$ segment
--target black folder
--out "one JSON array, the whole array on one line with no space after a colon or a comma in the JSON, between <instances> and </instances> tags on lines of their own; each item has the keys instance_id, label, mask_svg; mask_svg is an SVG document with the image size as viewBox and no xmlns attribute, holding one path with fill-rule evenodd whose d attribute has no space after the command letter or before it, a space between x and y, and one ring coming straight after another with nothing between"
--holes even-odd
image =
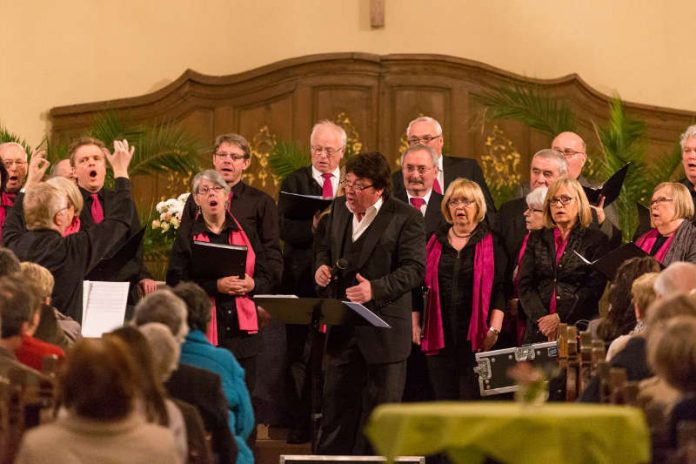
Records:
<instances>
[{"instance_id":1,"label":"black folder","mask_svg":"<svg viewBox=\"0 0 696 464\"><path fill-rule=\"evenodd\" d=\"M86 274L86 280L109 280L114 278L126 264L136 256L145 232L144 226L135 234L130 237L120 248L110 255L103 258L94 265Z\"/></svg>"},{"instance_id":2,"label":"black folder","mask_svg":"<svg viewBox=\"0 0 696 464\"><path fill-rule=\"evenodd\" d=\"M618 198L629 167L631 163L628 163L617 171L601 186L597 188L583 186L583 190L584 190L591 205L595 205L599 204L601 195L605 197L604 207L608 206Z\"/></svg>"},{"instance_id":3,"label":"black folder","mask_svg":"<svg viewBox=\"0 0 696 464\"><path fill-rule=\"evenodd\" d=\"M282 214L287 217L297 219L311 219L317 211L321 211L325 209L332 203L333 199L329 199L319 196L298 194L289 192L281 191L279 201L283 205L282 210Z\"/></svg>"},{"instance_id":4,"label":"black folder","mask_svg":"<svg viewBox=\"0 0 696 464\"><path fill-rule=\"evenodd\" d=\"M199 241L194 241L192 247L192 273L206 279L216 279L229 276L238 276L240 279L245 277L245 271L247 252L247 247L245 246L218 244Z\"/></svg>"},{"instance_id":5,"label":"black folder","mask_svg":"<svg viewBox=\"0 0 696 464\"><path fill-rule=\"evenodd\" d=\"M592 262L587 259L575 251L573 252L586 263L591 265L611 281L615 279L619 267L627 260L636 257L650 257L650 255L637 246L635 243L631 242L613 250L602 257Z\"/></svg>"},{"instance_id":6,"label":"black folder","mask_svg":"<svg viewBox=\"0 0 696 464\"><path fill-rule=\"evenodd\" d=\"M305 325L311 323L316 324L339 325L369 325L381 328L392 328L384 320L364 306L356 303L328 298L298 298L293 295L255 295L254 300L257 304L270 312L272 316L288 324L294 324Z\"/></svg>"}]
</instances>

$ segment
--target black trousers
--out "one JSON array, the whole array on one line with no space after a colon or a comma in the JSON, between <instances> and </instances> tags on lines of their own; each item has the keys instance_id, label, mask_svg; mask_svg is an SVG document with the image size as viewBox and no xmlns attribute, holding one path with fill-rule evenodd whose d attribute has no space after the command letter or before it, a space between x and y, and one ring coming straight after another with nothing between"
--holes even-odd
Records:
<instances>
[{"instance_id":1,"label":"black trousers","mask_svg":"<svg viewBox=\"0 0 696 464\"><path fill-rule=\"evenodd\" d=\"M286 396L288 412L288 420L290 428L308 431L311 424L311 374L310 357L313 334L309 325L300 325L286 324L286 349L288 370L286 377Z\"/></svg>"},{"instance_id":2,"label":"black trousers","mask_svg":"<svg viewBox=\"0 0 696 464\"><path fill-rule=\"evenodd\" d=\"M480 399L480 393L477 374L474 374L475 358L473 353L457 353L453 350L448 351L444 350L441 354L426 357L427 365L435 400L475 400Z\"/></svg>"},{"instance_id":3,"label":"black trousers","mask_svg":"<svg viewBox=\"0 0 696 464\"><path fill-rule=\"evenodd\" d=\"M367 364L357 347L353 345L337 359L327 354L326 359L325 377L322 402L322 419L317 448L317 454L336 455L357 455L374 454L364 434L363 429L373 409L379 404L400 402L403 392L406 373L406 361L382 364Z\"/></svg>"}]
</instances>

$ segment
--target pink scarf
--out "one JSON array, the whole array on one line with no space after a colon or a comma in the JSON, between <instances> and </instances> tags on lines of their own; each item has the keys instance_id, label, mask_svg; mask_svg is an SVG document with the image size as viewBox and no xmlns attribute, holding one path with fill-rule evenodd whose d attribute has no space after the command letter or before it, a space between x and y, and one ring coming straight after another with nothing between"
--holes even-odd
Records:
<instances>
[{"instance_id":1,"label":"pink scarf","mask_svg":"<svg viewBox=\"0 0 696 464\"><path fill-rule=\"evenodd\" d=\"M73 220L69 226L67 227L63 233L63 237L65 237L78 232L80 231L80 225L81 225L79 216L74 216Z\"/></svg>"},{"instance_id":2,"label":"pink scarf","mask_svg":"<svg viewBox=\"0 0 696 464\"><path fill-rule=\"evenodd\" d=\"M636 241L636 245L648 254L650 254L657 240L659 233L656 228L651 229ZM662 263L671 246L671 244L677 232L673 232L668 238L653 257L659 262Z\"/></svg>"},{"instance_id":3,"label":"pink scarf","mask_svg":"<svg viewBox=\"0 0 696 464\"><path fill-rule=\"evenodd\" d=\"M489 232L475 245L474 266L473 300L467 340L471 342L473 352L482 348L488 328L487 322L495 268L492 236ZM442 245L434 234L427 243L426 271L425 284L429 289L429 296L427 316L421 348L426 355L436 355L445 345L439 292L438 273L438 268L442 250Z\"/></svg>"},{"instance_id":4,"label":"pink scarf","mask_svg":"<svg viewBox=\"0 0 696 464\"><path fill-rule=\"evenodd\" d=\"M16 194L2 193L0 196L0 242L2 239L2 227L5 222L7 214L7 210L13 206L15 198L16 198Z\"/></svg>"},{"instance_id":5,"label":"pink scarf","mask_svg":"<svg viewBox=\"0 0 696 464\"><path fill-rule=\"evenodd\" d=\"M256 306L251 298L245 296L235 296L235 303L240 330L246 331L250 334L258 333L258 322L256 310ZM245 266L245 273L253 279L255 263L255 254L252 246L247 236L235 218L232 218L237 226L238 230L230 232L228 243L231 245L241 245L247 247L247 254ZM206 336L213 345L218 346L218 331L216 313L216 302L215 297L211 297L212 308L211 311L211 321L206 332ZM209 242L210 240L206 232L202 232L192 238L196 241Z\"/></svg>"}]
</instances>

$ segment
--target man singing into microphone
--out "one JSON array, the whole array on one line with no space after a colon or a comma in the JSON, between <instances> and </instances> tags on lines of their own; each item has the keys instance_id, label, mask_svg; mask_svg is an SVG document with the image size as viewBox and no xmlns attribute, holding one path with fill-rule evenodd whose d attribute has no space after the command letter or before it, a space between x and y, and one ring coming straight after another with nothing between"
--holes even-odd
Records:
<instances>
[{"instance_id":1,"label":"man singing into microphone","mask_svg":"<svg viewBox=\"0 0 696 464\"><path fill-rule=\"evenodd\" d=\"M330 287L331 296L363 304L386 321L392 328L381 329L366 325L355 326L349 325L331 327L327 339L325 380L322 404L322 423L317 447L319 454L371 454L362 430L371 412L377 404L400 401L404 386L407 359L411 346L411 290L421 284L425 271L425 241L423 216L414 208L391 197L390 173L387 161L381 153L365 153L352 156L347 161L343 183L345 197L336 199L328 221L326 234L318 245L315 280L320 287Z\"/></svg>"}]
</instances>

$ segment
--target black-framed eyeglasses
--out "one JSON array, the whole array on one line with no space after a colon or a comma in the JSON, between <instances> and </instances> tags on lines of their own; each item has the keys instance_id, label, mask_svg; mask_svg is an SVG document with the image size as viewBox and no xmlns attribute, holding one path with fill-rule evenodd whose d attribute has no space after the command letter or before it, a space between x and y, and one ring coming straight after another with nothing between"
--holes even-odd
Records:
<instances>
[{"instance_id":1,"label":"black-framed eyeglasses","mask_svg":"<svg viewBox=\"0 0 696 464\"><path fill-rule=\"evenodd\" d=\"M467 207L475 203L475 200L471 199L463 199L459 198L461 199L452 199L448 200L447 205L457 207L461 205Z\"/></svg>"},{"instance_id":2,"label":"black-framed eyeglasses","mask_svg":"<svg viewBox=\"0 0 696 464\"><path fill-rule=\"evenodd\" d=\"M221 192L224 188L224 187L217 185L216 186L208 187L202 187L198 189L197 194L205 195L212 191L212 192L217 193Z\"/></svg>"},{"instance_id":3,"label":"black-framed eyeglasses","mask_svg":"<svg viewBox=\"0 0 696 464\"><path fill-rule=\"evenodd\" d=\"M559 149L561 148L554 148L554 150L558 151L564 155L564 157L569 158L574 158L575 156L579 154L585 153L581 151L577 151L569 148Z\"/></svg>"},{"instance_id":4,"label":"black-framed eyeglasses","mask_svg":"<svg viewBox=\"0 0 696 464\"><path fill-rule=\"evenodd\" d=\"M566 206L571 203L574 199L573 197L563 195L563 196L558 197L554 197L549 200L550 205L553 206Z\"/></svg>"},{"instance_id":5,"label":"black-framed eyeglasses","mask_svg":"<svg viewBox=\"0 0 696 464\"><path fill-rule=\"evenodd\" d=\"M650 206L654 206L663 203L671 202L674 200L671 198L663 197L659 197L650 201Z\"/></svg>"},{"instance_id":6,"label":"black-framed eyeglasses","mask_svg":"<svg viewBox=\"0 0 696 464\"><path fill-rule=\"evenodd\" d=\"M343 186L344 190L352 190L356 191L361 192L373 186L372 184L368 185L363 185L355 183L350 183L345 179L344 179L339 182Z\"/></svg>"},{"instance_id":7,"label":"black-framed eyeglasses","mask_svg":"<svg viewBox=\"0 0 696 464\"><path fill-rule=\"evenodd\" d=\"M407 140L408 144L412 146L414 145L421 144L426 145L432 141L442 136L442 132L441 134L435 135L426 135L419 137L409 137Z\"/></svg>"},{"instance_id":8,"label":"black-framed eyeglasses","mask_svg":"<svg viewBox=\"0 0 696 464\"><path fill-rule=\"evenodd\" d=\"M344 147L335 148L329 147L324 147L316 145L312 145L310 148L312 153L320 155L323 154L330 158L336 155L344 149Z\"/></svg>"},{"instance_id":9,"label":"black-framed eyeglasses","mask_svg":"<svg viewBox=\"0 0 696 464\"><path fill-rule=\"evenodd\" d=\"M249 158L247 155L242 154L242 155L235 153L216 152L215 151L214 156L219 157L217 158L229 159L233 161L241 161L241 160Z\"/></svg>"},{"instance_id":10,"label":"black-framed eyeglasses","mask_svg":"<svg viewBox=\"0 0 696 464\"><path fill-rule=\"evenodd\" d=\"M405 165L404 168L408 173L418 172L418 174L422 175L430 171L435 168L423 166L421 166Z\"/></svg>"},{"instance_id":11,"label":"black-framed eyeglasses","mask_svg":"<svg viewBox=\"0 0 696 464\"><path fill-rule=\"evenodd\" d=\"M539 209L528 207L524 212L523 214L539 213L543 213L543 209Z\"/></svg>"}]
</instances>

